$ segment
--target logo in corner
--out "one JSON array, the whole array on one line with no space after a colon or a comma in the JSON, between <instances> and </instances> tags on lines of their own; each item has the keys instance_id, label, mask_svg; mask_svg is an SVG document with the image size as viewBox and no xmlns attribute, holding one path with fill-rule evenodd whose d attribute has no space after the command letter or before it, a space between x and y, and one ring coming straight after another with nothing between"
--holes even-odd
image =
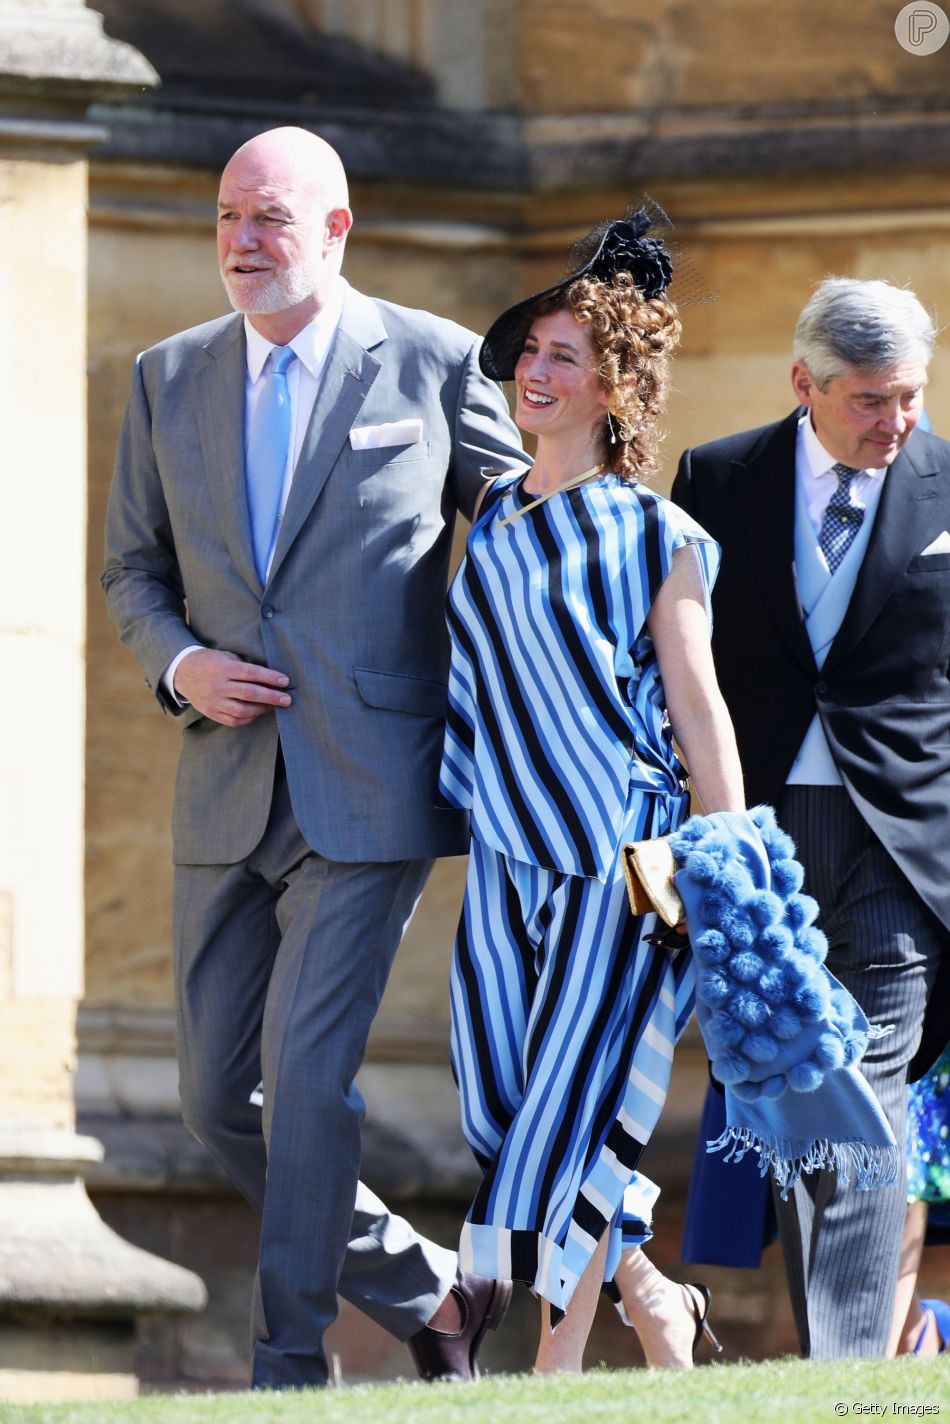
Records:
<instances>
[{"instance_id":1,"label":"logo in corner","mask_svg":"<svg viewBox=\"0 0 950 1424\"><path fill-rule=\"evenodd\" d=\"M942 48L950 35L950 19L942 8L929 0L914 0L901 9L895 20L895 34L898 41L907 52L917 56L926 56L934 54Z\"/></svg>"}]
</instances>

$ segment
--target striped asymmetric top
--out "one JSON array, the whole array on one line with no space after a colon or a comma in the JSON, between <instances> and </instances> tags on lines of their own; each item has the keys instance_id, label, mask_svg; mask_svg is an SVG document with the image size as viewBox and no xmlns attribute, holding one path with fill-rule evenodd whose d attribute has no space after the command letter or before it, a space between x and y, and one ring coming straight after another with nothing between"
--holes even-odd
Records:
<instances>
[{"instance_id":1,"label":"striped asymmetric top","mask_svg":"<svg viewBox=\"0 0 950 1424\"><path fill-rule=\"evenodd\" d=\"M516 860L575 875L605 879L615 854L632 793L678 799L682 793L682 770L673 748L654 646L644 623L677 549L691 543L698 552L708 598L720 563L718 546L680 509L650 489L609 474L555 496L501 528L498 523L534 498L522 490L523 474L499 477L486 496L449 594L448 621L452 639L448 718L439 790L451 805L471 810L473 836Z\"/></svg>"}]
</instances>

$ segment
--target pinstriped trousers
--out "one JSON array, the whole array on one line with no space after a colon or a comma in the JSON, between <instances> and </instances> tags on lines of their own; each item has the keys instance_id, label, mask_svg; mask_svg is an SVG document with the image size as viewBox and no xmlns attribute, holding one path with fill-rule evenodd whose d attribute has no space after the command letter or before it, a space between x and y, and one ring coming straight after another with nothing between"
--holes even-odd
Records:
<instances>
[{"instance_id":1,"label":"pinstriped trousers","mask_svg":"<svg viewBox=\"0 0 950 1424\"><path fill-rule=\"evenodd\" d=\"M871 1043L860 1066L892 1126L902 1155L897 1185L868 1192L841 1186L833 1172L809 1173L784 1203L774 1191L785 1266L802 1354L812 1358L879 1357L884 1355L893 1310L906 1199L907 1069L919 1044L925 1008L949 937L861 817L842 786L786 786L780 809L780 822L796 843L805 872L805 889L817 899L821 910L819 922L829 941L828 968L852 993L873 1025L894 1025L894 1032Z\"/></svg>"}]
</instances>

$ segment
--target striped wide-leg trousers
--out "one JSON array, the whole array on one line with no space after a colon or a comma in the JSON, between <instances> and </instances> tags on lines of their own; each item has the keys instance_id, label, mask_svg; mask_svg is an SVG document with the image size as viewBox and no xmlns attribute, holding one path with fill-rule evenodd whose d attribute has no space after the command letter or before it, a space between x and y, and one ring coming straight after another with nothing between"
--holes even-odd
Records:
<instances>
[{"instance_id":1,"label":"striped wide-leg trousers","mask_svg":"<svg viewBox=\"0 0 950 1424\"><path fill-rule=\"evenodd\" d=\"M477 840L472 843L465 902L452 973L452 1051L461 1100L463 1130L484 1171L483 1184L469 1212L460 1243L461 1265L482 1275L526 1281L558 1311L564 1309L602 1234L612 1228L605 1275L610 1278L619 1260L635 1168L666 1098L674 1044L692 1012L695 977L689 950L674 958L644 940L656 917L632 917L619 859L605 881L574 876L515 861ZM641 796L624 840L660 833L653 823L657 798ZM626 1244L637 1237L638 1224L630 1221Z\"/></svg>"}]
</instances>

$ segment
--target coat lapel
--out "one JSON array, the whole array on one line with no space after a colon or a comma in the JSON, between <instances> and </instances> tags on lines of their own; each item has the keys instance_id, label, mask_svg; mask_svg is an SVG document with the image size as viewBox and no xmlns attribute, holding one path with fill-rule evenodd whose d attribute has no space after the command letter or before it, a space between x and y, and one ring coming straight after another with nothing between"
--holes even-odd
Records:
<instances>
[{"instance_id":1,"label":"coat lapel","mask_svg":"<svg viewBox=\"0 0 950 1424\"><path fill-rule=\"evenodd\" d=\"M210 359L197 376L197 417L206 477L222 531L236 569L252 588L260 591L261 585L254 565L244 472L244 413L247 364L242 318L238 314L214 334L205 349Z\"/></svg>"},{"instance_id":2,"label":"coat lapel","mask_svg":"<svg viewBox=\"0 0 950 1424\"><path fill-rule=\"evenodd\" d=\"M746 462L734 464L738 508L745 527L747 553L751 569L778 628L795 657L811 675L816 671L813 652L803 622L794 573L795 505L795 477L798 416L797 411L765 435Z\"/></svg>"},{"instance_id":3,"label":"coat lapel","mask_svg":"<svg viewBox=\"0 0 950 1424\"><path fill-rule=\"evenodd\" d=\"M827 670L849 653L865 634L894 588L895 583L913 556L926 546L936 531L948 502L948 478L927 442L911 438L887 472L874 525L850 603L825 663Z\"/></svg>"},{"instance_id":4,"label":"coat lapel","mask_svg":"<svg viewBox=\"0 0 950 1424\"><path fill-rule=\"evenodd\" d=\"M386 340L387 334L375 303L349 287L346 293L340 324L332 345L294 475L270 572L272 580L302 528L347 440L357 416L381 368L381 362L369 351Z\"/></svg>"}]
</instances>

